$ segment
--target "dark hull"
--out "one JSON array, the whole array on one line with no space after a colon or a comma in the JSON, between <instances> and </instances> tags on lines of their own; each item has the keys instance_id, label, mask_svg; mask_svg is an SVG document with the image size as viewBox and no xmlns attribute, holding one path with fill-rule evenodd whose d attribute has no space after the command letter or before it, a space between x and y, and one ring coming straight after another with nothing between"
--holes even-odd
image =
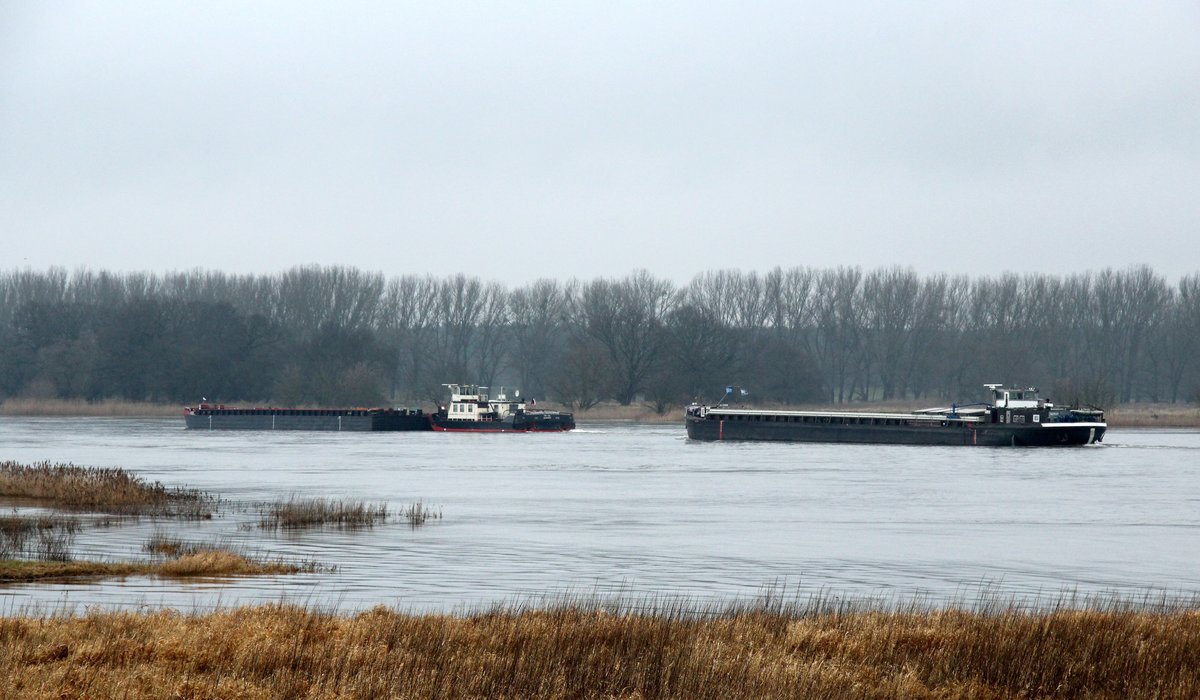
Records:
<instances>
[{"instance_id":1,"label":"dark hull","mask_svg":"<svg viewBox=\"0 0 1200 700\"><path fill-rule=\"evenodd\" d=\"M879 425L775 422L748 420L725 420L687 416L686 423L688 437L695 440L714 441L762 441L929 445L1024 446L1058 446L1083 445L1100 441L1107 427L1102 423L1046 424L1011 425L1001 424L966 424L949 421L944 426L936 422L931 425Z\"/></svg>"},{"instance_id":2,"label":"dark hull","mask_svg":"<svg viewBox=\"0 0 1200 700\"><path fill-rule=\"evenodd\" d=\"M532 432L563 432L576 428L573 416L566 414L533 414L519 415L508 419L487 421L479 420L451 420L440 414L435 414L431 419L432 430L443 432L527 433Z\"/></svg>"},{"instance_id":3,"label":"dark hull","mask_svg":"<svg viewBox=\"0 0 1200 700\"><path fill-rule=\"evenodd\" d=\"M284 430L386 432L399 431L431 431L429 415L416 411L381 411L302 409L197 409L185 413L185 425L188 429L209 430Z\"/></svg>"}]
</instances>

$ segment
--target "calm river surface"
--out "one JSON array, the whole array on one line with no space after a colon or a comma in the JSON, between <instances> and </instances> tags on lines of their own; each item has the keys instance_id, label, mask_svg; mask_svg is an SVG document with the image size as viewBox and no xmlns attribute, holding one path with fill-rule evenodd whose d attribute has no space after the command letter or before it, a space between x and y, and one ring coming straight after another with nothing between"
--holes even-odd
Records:
<instances>
[{"instance_id":1,"label":"calm river surface","mask_svg":"<svg viewBox=\"0 0 1200 700\"><path fill-rule=\"evenodd\" d=\"M350 610L381 604L409 609L443 611L564 594L669 595L707 601L749 597L766 587L890 598L969 599L983 591L1021 598L1050 598L1065 592L1200 594L1200 431L1110 430L1103 447L1044 449L689 442L682 427L584 423L572 433L547 435L455 435L428 433L209 432L184 430L180 419L0 418L0 460L72 462L79 465L124 467L149 480L212 491L227 501L222 515L211 522L150 521L80 531L74 547L77 558L138 559L148 535L161 531L195 541L230 543L270 557L309 558L338 568L332 573L182 583L139 577L82 584L0 586L0 614L93 606L170 606L188 609L282 600ZM294 495L386 501L394 513L419 499L444 515L413 530L403 519L362 531L313 530L291 535L258 530L254 505Z\"/></svg>"}]
</instances>

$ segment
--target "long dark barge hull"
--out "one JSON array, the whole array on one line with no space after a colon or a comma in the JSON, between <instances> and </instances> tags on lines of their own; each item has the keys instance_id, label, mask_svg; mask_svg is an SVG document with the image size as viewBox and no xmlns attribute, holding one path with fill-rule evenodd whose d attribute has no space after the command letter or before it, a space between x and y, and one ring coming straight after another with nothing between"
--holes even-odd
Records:
<instances>
[{"instance_id":1,"label":"long dark barge hull","mask_svg":"<svg viewBox=\"0 0 1200 700\"><path fill-rule=\"evenodd\" d=\"M382 432L407 431L432 431L429 415L420 410L394 409L285 409L263 408L242 409L222 408L200 408L187 410L184 415L186 428L200 430L282 430Z\"/></svg>"},{"instance_id":2,"label":"long dark barge hull","mask_svg":"<svg viewBox=\"0 0 1200 700\"><path fill-rule=\"evenodd\" d=\"M508 433L557 432L569 431L576 428L572 414L528 414L515 416L506 420L450 420L440 414L434 414L431 419L432 430L442 432Z\"/></svg>"},{"instance_id":3,"label":"long dark barge hull","mask_svg":"<svg viewBox=\"0 0 1200 700\"><path fill-rule=\"evenodd\" d=\"M777 420L754 420L755 416L739 416L731 421L710 415L704 418L689 416L685 419L689 439L708 441L764 441L961 446L1060 446L1083 445L1099 442L1103 437L1107 427L1105 423L1011 424L978 423L954 421L932 421L927 425L886 425L812 422L808 423Z\"/></svg>"}]
</instances>

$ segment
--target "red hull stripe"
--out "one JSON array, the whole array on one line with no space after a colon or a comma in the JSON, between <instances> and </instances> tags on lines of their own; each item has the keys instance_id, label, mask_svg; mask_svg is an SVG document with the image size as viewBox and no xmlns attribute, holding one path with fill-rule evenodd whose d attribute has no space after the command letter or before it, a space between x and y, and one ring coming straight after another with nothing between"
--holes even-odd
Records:
<instances>
[{"instance_id":1,"label":"red hull stripe","mask_svg":"<svg viewBox=\"0 0 1200 700\"><path fill-rule=\"evenodd\" d=\"M451 428L434 425L432 430L440 432L460 432L483 433L522 433L545 432L565 432L570 429L561 428L559 429L545 429L485 428Z\"/></svg>"}]
</instances>

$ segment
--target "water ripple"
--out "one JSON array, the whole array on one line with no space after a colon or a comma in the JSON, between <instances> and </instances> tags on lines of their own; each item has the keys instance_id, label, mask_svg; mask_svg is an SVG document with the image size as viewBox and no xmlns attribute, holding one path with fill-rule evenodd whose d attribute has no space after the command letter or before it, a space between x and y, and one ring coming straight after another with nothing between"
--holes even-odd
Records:
<instances>
[{"instance_id":1,"label":"water ripple","mask_svg":"<svg viewBox=\"0 0 1200 700\"><path fill-rule=\"evenodd\" d=\"M157 531L191 540L228 542L264 556L312 559L337 567L336 573L182 582L140 577L98 582L0 587L0 603L7 614L33 606L54 608L168 606L196 609L285 600L347 610L386 604L417 610L450 610L584 590L716 600L749 595L781 579L803 590L956 599L975 588L1031 599L1051 591L1144 591L1148 589L1195 592L1195 531L1200 528L1199 431L1110 430L1106 449L1023 450L928 447L691 443L680 427L590 423L563 435L483 435L192 432L175 420L2 418L0 422L0 458L126 467L151 480L214 491L227 500L223 516L207 523L144 520L117 527L85 529L77 536L77 556L140 560L145 539ZM289 533L260 530L255 523L262 504L295 495L386 501L394 513L419 499L445 516L414 529L399 521L360 531L319 530Z\"/></svg>"}]
</instances>

